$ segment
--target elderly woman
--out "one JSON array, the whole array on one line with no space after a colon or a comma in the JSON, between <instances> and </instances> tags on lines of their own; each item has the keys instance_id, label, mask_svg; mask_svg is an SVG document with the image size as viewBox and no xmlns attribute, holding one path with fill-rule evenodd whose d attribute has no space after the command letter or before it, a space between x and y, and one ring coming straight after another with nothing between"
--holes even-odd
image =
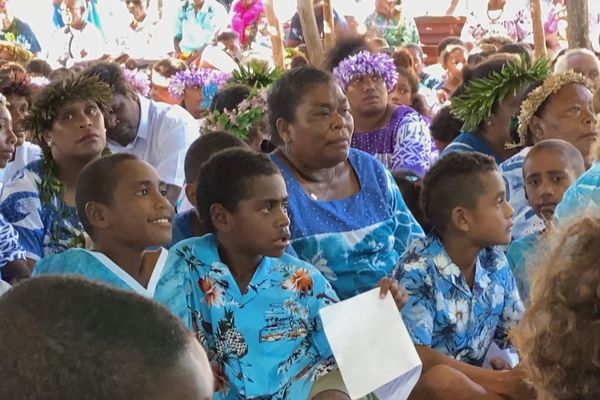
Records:
<instances>
[{"instance_id":1,"label":"elderly woman","mask_svg":"<svg viewBox=\"0 0 600 400\"><path fill-rule=\"evenodd\" d=\"M432 143L427 123L418 112L407 106L390 104L388 92L392 91L399 78L393 60L387 54L362 51L347 57L334 68L334 74L347 97L355 126L352 147L365 151L377 157L390 170L408 169L422 176L428 170L432 160Z\"/></svg>"},{"instance_id":2,"label":"elderly woman","mask_svg":"<svg viewBox=\"0 0 600 400\"><path fill-rule=\"evenodd\" d=\"M338 84L330 74L311 67L301 67L287 72L274 83L268 100L269 116L272 139L279 147L271 156L281 170L289 193L289 214L291 221L292 246L300 258L316 266L330 282L340 298L345 299L374 287L381 278L389 274L409 243L415 238L423 235L423 231L407 208L398 188L384 166L371 156L350 146L354 124L348 101Z\"/></svg>"},{"instance_id":3,"label":"elderly woman","mask_svg":"<svg viewBox=\"0 0 600 400\"><path fill-rule=\"evenodd\" d=\"M0 201L0 211L19 233L19 242L25 250L29 265L47 255L61 252L71 247L78 247L84 244L83 229L75 210L75 183L79 172L91 161L101 157L106 143L106 131L104 125L103 111L107 110L110 103L110 88L95 77L71 77L64 80L56 81L45 87L36 98L27 120L29 127L38 136L43 152L42 159L29 164L15 175L4 188Z\"/></svg>"},{"instance_id":4,"label":"elderly woman","mask_svg":"<svg viewBox=\"0 0 600 400\"><path fill-rule=\"evenodd\" d=\"M544 226L543 221L537 216L529 205L525 195L525 184L522 173L523 162L532 145L546 139L563 139L577 148L583 157L587 168L591 165L590 150L598 135L596 120L592 104L592 92L585 77L577 73L571 71L563 73L550 75L530 92L522 104L519 122L520 146L527 146L517 154L500 165L506 184L507 199L515 211L514 217L513 238L518 239L541 230ZM565 193L565 199L570 196ZM556 207L556 203L549 206Z\"/></svg>"}]
</instances>

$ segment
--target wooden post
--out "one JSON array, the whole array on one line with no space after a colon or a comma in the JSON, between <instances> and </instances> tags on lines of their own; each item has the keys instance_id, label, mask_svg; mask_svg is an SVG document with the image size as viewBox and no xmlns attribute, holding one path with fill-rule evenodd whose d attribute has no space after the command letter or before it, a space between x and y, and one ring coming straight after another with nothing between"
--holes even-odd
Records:
<instances>
[{"instance_id":1,"label":"wooden post","mask_svg":"<svg viewBox=\"0 0 600 400\"><path fill-rule=\"evenodd\" d=\"M324 53L318 29L315 15L313 7L313 0L297 0L299 16L310 62L313 66L322 67L324 60Z\"/></svg>"},{"instance_id":2,"label":"wooden post","mask_svg":"<svg viewBox=\"0 0 600 400\"><path fill-rule=\"evenodd\" d=\"M567 27L567 37L569 48L590 48L589 29L588 0L566 0L568 26Z\"/></svg>"},{"instance_id":3,"label":"wooden post","mask_svg":"<svg viewBox=\"0 0 600 400\"><path fill-rule=\"evenodd\" d=\"M334 18L333 7L330 0L323 0L323 11L324 33L324 41L325 49L329 49L333 47L335 43L335 31Z\"/></svg>"},{"instance_id":4,"label":"wooden post","mask_svg":"<svg viewBox=\"0 0 600 400\"><path fill-rule=\"evenodd\" d=\"M445 15L448 16L453 16L460 1L461 0L451 0L451 2L450 6L446 11Z\"/></svg>"},{"instance_id":5,"label":"wooden post","mask_svg":"<svg viewBox=\"0 0 600 400\"><path fill-rule=\"evenodd\" d=\"M285 60L283 48L283 39L281 33L281 25L275 12L273 6L273 0L263 0L263 4L265 9L265 13L269 27L268 26L268 31L271 38L273 57L274 63L279 69L283 70L285 67Z\"/></svg>"},{"instance_id":6,"label":"wooden post","mask_svg":"<svg viewBox=\"0 0 600 400\"><path fill-rule=\"evenodd\" d=\"M541 11L541 0L531 0L531 12L533 28L534 42L534 46L535 58L538 59L543 57L547 57L546 41Z\"/></svg>"}]
</instances>

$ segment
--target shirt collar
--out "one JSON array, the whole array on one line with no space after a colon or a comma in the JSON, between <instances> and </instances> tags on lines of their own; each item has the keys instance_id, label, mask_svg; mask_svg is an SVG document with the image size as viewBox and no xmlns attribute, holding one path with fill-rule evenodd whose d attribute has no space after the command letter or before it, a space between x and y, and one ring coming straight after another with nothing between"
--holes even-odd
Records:
<instances>
[{"instance_id":1,"label":"shirt collar","mask_svg":"<svg viewBox=\"0 0 600 400\"><path fill-rule=\"evenodd\" d=\"M146 140L148 139L149 127L149 112L151 101L147 98L138 94L138 98L140 111L140 117L136 136L136 140L139 138Z\"/></svg>"}]
</instances>

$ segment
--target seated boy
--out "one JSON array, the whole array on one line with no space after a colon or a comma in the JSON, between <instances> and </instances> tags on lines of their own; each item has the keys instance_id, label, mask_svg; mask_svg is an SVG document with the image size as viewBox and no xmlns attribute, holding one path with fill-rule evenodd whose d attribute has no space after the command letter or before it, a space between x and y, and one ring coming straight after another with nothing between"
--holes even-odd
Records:
<instances>
[{"instance_id":1,"label":"seated boy","mask_svg":"<svg viewBox=\"0 0 600 400\"><path fill-rule=\"evenodd\" d=\"M132 155L122 153L104 157L91 163L82 170L76 183L76 200L77 212L84 228L93 241L93 251L82 249L72 249L65 252L47 257L38 262L33 275L67 274L84 276L94 281L105 283L123 290L132 291L165 304L186 321L187 311L184 283L186 275L166 266L167 250L163 248L153 251L145 251L151 247L164 246L170 242L174 210L166 196L166 184L160 179L152 166Z\"/></svg>"},{"instance_id":2,"label":"seated boy","mask_svg":"<svg viewBox=\"0 0 600 400\"><path fill-rule=\"evenodd\" d=\"M506 245L510 242L513 210L505 200L504 182L493 158L479 153L451 153L437 162L425 176L421 196L423 211L433 230L426 238L415 240L402 257L394 274L409 293L409 300L402 313L407 327L423 363L422 375L410 399L499 399L518 396L518 391L524 388L516 371L491 371L480 367L493 340L501 344L506 341L508 330L520 320L523 309L511 270L503 253L491 247L497 245Z\"/></svg>"},{"instance_id":3,"label":"seated boy","mask_svg":"<svg viewBox=\"0 0 600 400\"><path fill-rule=\"evenodd\" d=\"M38 400L65 400L98 399L125 400L135 399L156 400L207 400L211 398L213 385L212 375L205 352L182 323L164 308L144 298L76 277L42 277L27 280L13 288L0 298L0 369L4 371L0 380L3 399Z\"/></svg>"},{"instance_id":4,"label":"seated boy","mask_svg":"<svg viewBox=\"0 0 600 400\"><path fill-rule=\"evenodd\" d=\"M185 183L184 188L186 200L192 205L196 205L196 183L199 169L211 156L220 151L228 148L239 147L246 147L246 144L231 134L220 131L213 131L205 134L201 136L192 143L187 151L184 163ZM207 228L201 223L194 208L176 215L173 223L172 240L169 247L185 239L197 236L202 236L208 232Z\"/></svg>"},{"instance_id":5,"label":"seated boy","mask_svg":"<svg viewBox=\"0 0 600 400\"><path fill-rule=\"evenodd\" d=\"M526 269L527 257L533 256L541 238L550 228L555 209L562 199L565 192L568 188L585 170L584 160L580 152L571 144L565 141L557 139L551 139L540 142L533 146L525 158L523 165L523 175L526 196L531 209L545 222L545 231L533 233L511 243L506 254L516 280L520 295L523 300L528 299L530 284Z\"/></svg>"},{"instance_id":6,"label":"seated boy","mask_svg":"<svg viewBox=\"0 0 600 400\"><path fill-rule=\"evenodd\" d=\"M207 352L217 379L215 399L261 398L278 399L307 399L314 381L326 372L334 368L334 362L319 316L319 309L339 299L323 275L313 266L284 253L289 244L290 237L286 186L279 169L267 156L244 149L229 149L215 155L199 170L197 185L197 209L199 217L212 234L181 241L170 250L168 264L189 269L193 284L189 301L193 316L193 329ZM383 295L390 290L400 309L407 298L395 280L387 278L380 283ZM338 391L325 387L314 398L349 398Z\"/></svg>"}]
</instances>

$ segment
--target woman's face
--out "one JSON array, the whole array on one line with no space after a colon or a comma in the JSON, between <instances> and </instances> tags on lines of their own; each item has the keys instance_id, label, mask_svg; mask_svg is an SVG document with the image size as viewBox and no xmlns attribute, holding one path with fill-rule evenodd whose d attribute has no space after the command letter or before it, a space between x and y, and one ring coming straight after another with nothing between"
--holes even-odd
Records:
<instances>
[{"instance_id":1,"label":"woman's face","mask_svg":"<svg viewBox=\"0 0 600 400\"><path fill-rule=\"evenodd\" d=\"M13 128L14 132L18 139L17 146L19 146L23 144L26 138L26 130L24 122L26 117L29 112L29 102L27 98L22 96L16 95L8 95L7 99L9 103L8 108L12 117L13 124Z\"/></svg>"},{"instance_id":2,"label":"woman's face","mask_svg":"<svg viewBox=\"0 0 600 400\"><path fill-rule=\"evenodd\" d=\"M59 110L54 120L51 130L44 134L44 139L51 149L53 157L57 160L68 158L73 159L90 160L99 155L106 145L106 133L103 115L98 106L95 102L83 100L77 100L66 104Z\"/></svg>"},{"instance_id":3,"label":"woman's face","mask_svg":"<svg viewBox=\"0 0 600 400\"><path fill-rule=\"evenodd\" d=\"M445 67L447 71L449 76L454 77L462 77L462 70L466 62L464 51L461 49L455 49L450 53L446 62Z\"/></svg>"},{"instance_id":4,"label":"woman's face","mask_svg":"<svg viewBox=\"0 0 600 400\"><path fill-rule=\"evenodd\" d=\"M151 95L153 100L173 105L182 105L182 99L178 98L171 95L167 87L158 85L151 83Z\"/></svg>"},{"instance_id":5,"label":"woman's face","mask_svg":"<svg viewBox=\"0 0 600 400\"><path fill-rule=\"evenodd\" d=\"M583 85L576 83L566 85L548 99L542 114L538 117L533 116L530 126L536 142L548 139L562 139L574 145L581 153L586 161L589 155L591 145L595 142L598 136L597 122L592 103L593 96L590 90Z\"/></svg>"},{"instance_id":6,"label":"woman's face","mask_svg":"<svg viewBox=\"0 0 600 400\"><path fill-rule=\"evenodd\" d=\"M347 98L336 82L313 84L303 95L295 110L295 119L292 123L281 118L277 121L278 134L287 144L287 151L290 156L307 166L314 168L329 168L333 167L346 159L349 153L351 137L354 129L354 124Z\"/></svg>"},{"instance_id":7,"label":"woman's face","mask_svg":"<svg viewBox=\"0 0 600 400\"><path fill-rule=\"evenodd\" d=\"M412 106L413 94L410 87L409 81L404 75L399 75L398 80L394 88L389 94L389 99L392 104L397 105L401 105Z\"/></svg>"},{"instance_id":8,"label":"woman's face","mask_svg":"<svg viewBox=\"0 0 600 400\"><path fill-rule=\"evenodd\" d=\"M12 129L12 118L10 113L6 106L0 106L0 168L4 168L13 157L17 144L17 138Z\"/></svg>"},{"instance_id":9,"label":"woman's face","mask_svg":"<svg viewBox=\"0 0 600 400\"><path fill-rule=\"evenodd\" d=\"M376 75L365 75L350 81L346 90L346 94L353 116L370 115L379 113L386 109L388 101L388 94L386 86L382 78Z\"/></svg>"}]
</instances>

